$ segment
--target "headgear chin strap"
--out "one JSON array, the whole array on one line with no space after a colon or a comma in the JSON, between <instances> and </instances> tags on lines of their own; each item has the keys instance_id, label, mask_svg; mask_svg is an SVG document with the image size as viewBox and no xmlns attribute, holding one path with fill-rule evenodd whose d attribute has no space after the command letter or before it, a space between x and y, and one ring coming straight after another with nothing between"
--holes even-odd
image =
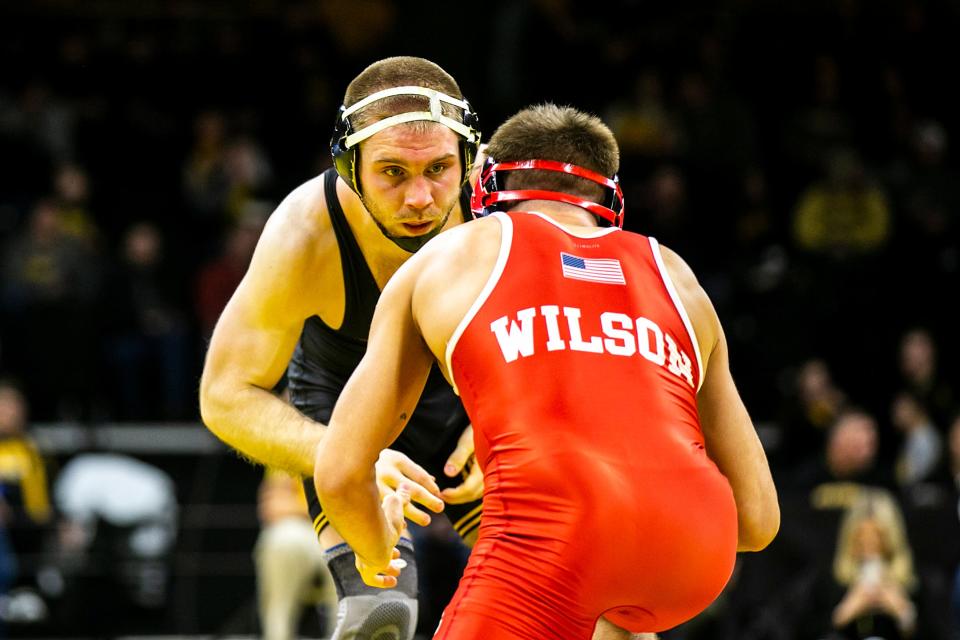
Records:
<instances>
[{"instance_id":1,"label":"headgear chin strap","mask_svg":"<svg viewBox=\"0 0 960 640\"><path fill-rule=\"evenodd\" d=\"M416 236L398 236L390 234L380 221L375 217L371 215L371 217L382 233L386 237L402 249L410 253L415 253L421 248L431 239L441 232L449 218L449 210L446 215L436 226L434 229L424 234Z\"/></svg>"},{"instance_id":2,"label":"headgear chin strap","mask_svg":"<svg viewBox=\"0 0 960 640\"><path fill-rule=\"evenodd\" d=\"M545 200L562 202L583 208L597 217L601 223L622 228L624 212L624 200L617 176L609 178L590 170L573 164L549 160L530 160L506 162L497 162L492 158L488 158L474 187L471 198L471 209L475 216L480 217L500 209L500 203L534 200ZM565 173L594 182L605 188L609 193L606 206L577 196L557 191L531 189L510 191L501 189L505 181L497 175L499 171L544 170Z\"/></svg>"}]
</instances>

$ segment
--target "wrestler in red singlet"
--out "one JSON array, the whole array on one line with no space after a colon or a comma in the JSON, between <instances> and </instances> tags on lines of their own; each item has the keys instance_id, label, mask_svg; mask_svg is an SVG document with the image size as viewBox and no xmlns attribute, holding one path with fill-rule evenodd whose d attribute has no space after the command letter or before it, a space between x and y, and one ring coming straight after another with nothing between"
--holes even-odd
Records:
<instances>
[{"instance_id":1,"label":"wrestler in red singlet","mask_svg":"<svg viewBox=\"0 0 960 640\"><path fill-rule=\"evenodd\" d=\"M495 213L503 228L500 255L489 282L450 340L447 353L448 367L474 425L477 457L485 476L482 525L468 567L434 637L440 640L588 640L600 615L634 632L665 630L695 616L716 598L732 573L737 545L737 512L729 483L705 453L695 398L702 371L693 329L666 271L655 239L609 227L575 236L539 213Z\"/></svg>"}]
</instances>

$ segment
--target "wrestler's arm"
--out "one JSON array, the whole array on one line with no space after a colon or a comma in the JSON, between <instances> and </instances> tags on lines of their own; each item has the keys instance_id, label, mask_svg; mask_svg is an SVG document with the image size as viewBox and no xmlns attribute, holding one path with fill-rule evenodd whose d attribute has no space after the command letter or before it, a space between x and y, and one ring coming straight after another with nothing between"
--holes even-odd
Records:
<instances>
[{"instance_id":1,"label":"wrestler's arm","mask_svg":"<svg viewBox=\"0 0 960 640\"><path fill-rule=\"evenodd\" d=\"M757 551L767 546L779 530L780 514L776 490L765 454L751 419L735 385L729 366L726 338L712 303L689 267L676 253L663 248L664 260L692 322L698 339L703 363L703 381L697 398L701 425L704 434L707 453L730 483L737 506L739 531L738 551Z\"/></svg>"},{"instance_id":2,"label":"wrestler's arm","mask_svg":"<svg viewBox=\"0 0 960 640\"><path fill-rule=\"evenodd\" d=\"M306 318L311 315L309 294L318 284L303 281L309 273L316 279L315 251L306 245L312 236L297 228L298 208L308 206L309 198L295 191L280 206L267 223L247 272L217 322L207 353L200 385L200 408L203 421L211 431L227 444L253 460L300 475L312 474L314 451L326 427L303 415L271 391L285 372Z\"/></svg>"},{"instance_id":3,"label":"wrestler's arm","mask_svg":"<svg viewBox=\"0 0 960 640\"><path fill-rule=\"evenodd\" d=\"M402 524L385 515L375 483L374 464L381 449L385 448L400 434L418 401L426 383L434 358L424 341L412 313L412 299L420 253L404 265L388 283L378 303L371 327L366 354L346 385L334 409L323 447L318 449L315 461L314 478L317 494L330 521L364 564L381 568L388 567Z\"/></svg>"}]
</instances>

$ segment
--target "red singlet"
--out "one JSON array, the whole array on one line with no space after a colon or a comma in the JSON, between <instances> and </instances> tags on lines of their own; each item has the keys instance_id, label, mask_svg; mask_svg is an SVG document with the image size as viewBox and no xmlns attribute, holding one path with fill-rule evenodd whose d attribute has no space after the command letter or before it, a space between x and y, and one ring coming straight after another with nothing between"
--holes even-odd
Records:
<instances>
[{"instance_id":1,"label":"red singlet","mask_svg":"<svg viewBox=\"0 0 960 640\"><path fill-rule=\"evenodd\" d=\"M737 512L729 483L706 454L695 401L700 379L700 359L692 328L652 238L608 227L577 237L538 213L495 214L502 224L501 252L488 284L452 336L447 351L448 366L474 426L477 458L485 474L482 524L467 569L435 635L438 640L589 640L599 615L634 632L657 632L677 625L705 609L724 588L734 565L737 540Z\"/></svg>"}]
</instances>

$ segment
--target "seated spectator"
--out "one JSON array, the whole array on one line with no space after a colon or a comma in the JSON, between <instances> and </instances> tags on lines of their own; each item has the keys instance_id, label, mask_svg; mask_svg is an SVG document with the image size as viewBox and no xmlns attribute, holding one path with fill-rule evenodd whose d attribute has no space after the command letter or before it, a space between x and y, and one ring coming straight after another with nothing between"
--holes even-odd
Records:
<instances>
[{"instance_id":1,"label":"seated spectator","mask_svg":"<svg viewBox=\"0 0 960 640\"><path fill-rule=\"evenodd\" d=\"M850 257L875 253L883 247L888 239L891 223L891 214L886 197L881 188L869 181L858 155L850 149L841 149L833 153L828 160L827 179L816 183L805 191L795 208L793 233L796 244L803 250L841 260Z\"/></svg>"},{"instance_id":2,"label":"seated spectator","mask_svg":"<svg viewBox=\"0 0 960 640\"><path fill-rule=\"evenodd\" d=\"M825 361L815 357L803 363L796 375L794 394L782 420L784 432L783 455L783 462L791 467L809 460L823 451L827 432L834 423L846 404L846 395L833 381L830 369Z\"/></svg>"},{"instance_id":3,"label":"seated spectator","mask_svg":"<svg viewBox=\"0 0 960 640\"><path fill-rule=\"evenodd\" d=\"M188 338L182 288L165 255L162 234L152 223L139 223L130 227L124 235L121 256L109 279L106 298L110 312L104 320L107 337L107 356L115 372L120 417L124 419L182 419L195 412L189 400L191 383L188 374Z\"/></svg>"},{"instance_id":4,"label":"seated spectator","mask_svg":"<svg viewBox=\"0 0 960 640\"><path fill-rule=\"evenodd\" d=\"M892 487L893 481L878 460L878 431L875 419L863 410L852 408L842 412L828 431L825 445L820 455L800 465L793 475L793 482L787 481L782 483L781 499L785 510L793 513L795 526L788 523L781 532L783 546L790 547L795 557L804 559L798 565L798 570L825 571L828 557L835 543L836 532L843 514L858 500L863 492L874 487Z\"/></svg>"},{"instance_id":5,"label":"seated spectator","mask_svg":"<svg viewBox=\"0 0 960 640\"><path fill-rule=\"evenodd\" d=\"M26 228L14 237L7 248L0 278L0 318L4 333L4 355L8 365L20 375L34 414L41 419L76 417L84 391L89 391L92 355L94 302L99 290L99 274L94 254L81 242L64 231L62 212L52 199L37 200L26 222Z\"/></svg>"},{"instance_id":6,"label":"seated spectator","mask_svg":"<svg viewBox=\"0 0 960 640\"><path fill-rule=\"evenodd\" d=\"M26 433L27 415L27 404L21 392L12 382L0 379L0 594L4 593L14 583L17 573L16 553L37 551L27 546L39 538L38 529L49 520L51 513L46 474L44 464L33 442Z\"/></svg>"},{"instance_id":7,"label":"seated spectator","mask_svg":"<svg viewBox=\"0 0 960 640\"><path fill-rule=\"evenodd\" d=\"M100 234L94 217L89 209L89 181L86 171L78 165L72 164L65 164L57 169L54 179L54 185L56 201L61 211L62 226L65 233L92 248L97 246Z\"/></svg>"},{"instance_id":8,"label":"seated spectator","mask_svg":"<svg viewBox=\"0 0 960 640\"><path fill-rule=\"evenodd\" d=\"M899 349L899 369L902 386L916 396L929 411L936 426L944 427L952 416L956 395L950 385L938 370L937 347L934 338L928 330L923 328L913 328L902 336Z\"/></svg>"},{"instance_id":9,"label":"seated spectator","mask_svg":"<svg viewBox=\"0 0 960 640\"><path fill-rule=\"evenodd\" d=\"M921 401L911 392L902 392L895 397L892 409L892 423L903 434L904 439L896 460L895 472L897 482L902 486L910 486L932 478L941 460L943 447L942 437L932 421Z\"/></svg>"},{"instance_id":10,"label":"seated spectator","mask_svg":"<svg viewBox=\"0 0 960 640\"><path fill-rule=\"evenodd\" d=\"M801 466L795 477L795 486L810 490L811 505L817 509L848 509L856 501L865 486L887 487L891 485L891 479L878 463L878 433L875 419L863 410L851 408L841 413L829 431L824 452L815 459Z\"/></svg>"},{"instance_id":11,"label":"seated spectator","mask_svg":"<svg viewBox=\"0 0 960 640\"><path fill-rule=\"evenodd\" d=\"M854 639L868 638L890 640L907 637L913 633L917 619L917 611L909 592L916 586L917 580L913 566L912 553L907 540L902 515L893 498L885 492L870 491L865 493L853 505L844 520L840 531L834 563L834 577L837 585L846 590L833 612L831 619L835 637Z\"/></svg>"},{"instance_id":12,"label":"seated spectator","mask_svg":"<svg viewBox=\"0 0 960 640\"><path fill-rule=\"evenodd\" d=\"M663 80L656 69L646 69L638 74L633 81L633 90L630 96L613 103L605 119L613 130L620 145L622 154L657 158L675 156L682 141L683 133L676 119L664 99Z\"/></svg>"},{"instance_id":13,"label":"seated spectator","mask_svg":"<svg viewBox=\"0 0 960 640\"><path fill-rule=\"evenodd\" d=\"M260 202L250 202L242 219L228 231L219 257L202 268L197 279L196 302L197 315L200 321L203 338L209 338L220 315L245 273L270 210L270 205Z\"/></svg>"},{"instance_id":14,"label":"seated spectator","mask_svg":"<svg viewBox=\"0 0 960 640\"><path fill-rule=\"evenodd\" d=\"M950 473L958 492L960 492L960 414L956 415L950 426L948 434L948 454L949 460L948 465ZM960 638L960 566L958 566L955 574L951 602L954 636ZM960 500L957 504L957 512L960 513Z\"/></svg>"},{"instance_id":15,"label":"seated spectator","mask_svg":"<svg viewBox=\"0 0 960 640\"><path fill-rule=\"evenodd\" d=\"M263 638L267 640L291 640L297 637L297 623L304 605L316 603L320 605L327 632L331 633L335 624L338 600L332 577L325 566L323 549L318 541L309 517L302 483L281 471L268 469L260 486L258 498L258 513L262 528L257 541L254 556L256 566L259 613Z\"/></svg>"}]
</instances>

